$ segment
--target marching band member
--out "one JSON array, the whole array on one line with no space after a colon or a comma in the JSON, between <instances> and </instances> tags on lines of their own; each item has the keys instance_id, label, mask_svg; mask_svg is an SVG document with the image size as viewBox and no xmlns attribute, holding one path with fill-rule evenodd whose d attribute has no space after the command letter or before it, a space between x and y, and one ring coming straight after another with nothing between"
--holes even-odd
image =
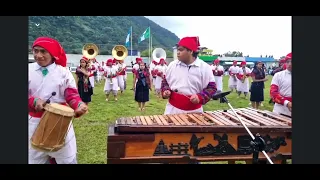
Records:
<instances>
[{"instance_id":1,"label":"marching band member","mask_svg":"<svg viewBox=\"0 0 320 180\"><path fill-rule=\"evenodd\" d=\"M228 87L229 87L232 92L234 88L237 92L237 79L236 75L238 71L237 61L233 61L233 65L230 67L229 68L228 73L229 71L229 76Z\"/></svg>"},{"instance_id":2,"label":"marching band member","mask_svg":"<svg viewBox=\"0 0 320 180\"><path fill-rule=\"evenodd\" d=\"M110 59L108 59L106 65L104 72L105 72L105 76L106 80L105 82L104 91L106 95L106 101L110 100L109 99L109 95L112 90L114 97L115 101L117 101L118 86L117 73L117 66L114 66L114 60Z\"/></svg>"},{"instance_id":3,"label":"marching band member","mask_svg":"<svg viewBox=\"0 0 320 180\"><path fill-rule=\"evenodd\" d=\"M217 90L214 77L212 72L212 68L206 63L198 58L198 48L200 45L198 37L183 37L177 45L177 54L178 60L175 60L169 64L166 72L165 77L162 82L162 87L161 89L163 98L170 98L166 106L164 114L177 114L182 113L203 112L203 108L202 105L206 104L210 100Z\"/></svg>"},{"instance_id":4,"label":"marching band member","mask_svg":"<svg viewBox=\"0 0 320 180\"><path fill-rule=\"evenodd\" d=\"M146 65L144 62L140 61L138 64L140 65L139 69L136 72L134 81L137 81L136 86L132 86L135 90L135 101L138 102L139 110L140 111L144 111L145 109L145 103L149 101L149 89L152 90L152 83L150 78L150 74Z\"/></svg>"},{"instance_id":5,"label":"marching band member","mask_svg":"<svg viewBox=\"0 0 320 180\"><path fill-rule=\"evenodd\" d=\"M104 64L106 64L103 60L101 63L101 79L102 81L105 80L104 71L106 65Z\"/></svg>"},{"instance_id":6,"label":"marching band member","mask_svg":"<svg viewBox=\"0 0 320 180\"><path fill-rule=\"evenodd\" d=\"M292 58L292 53L290 53L285 57L286 69L275 74L271 82L270 95L275 103L274 107L273 112L281 114L283 114L291 116L292 106L292 62L291 64Z\"/></svg>"},{"instance_id":7,"label":"marching band member","mask_svg":"<svg viewBox=\"0 0 320 180\"><path fill-rule=\"evenodd\" d=\"M80 65L76 70L76 79L78 90L78 92L83 102L85 102L87 105L90 101L91 103L91 97L93 93L93 90L90 83L89 78L90 72L88 71L89 67L89 61L86 57L82 57L80 60Z\"/></svg>"},{"instance_id":8,"label":"marching band member","mask_svg":"<svg viewBox=\"0 0 320 180\"><path fill-rule=\"evenodd\" d=\"M89 78L90 83L93 89L94 89L95 85L95 74L97 70L93 61L94 60L89 60L89 63L91 67L89 69L90 73Z\"/></svg>"},{"instance_id":9,"label":"marching band member","mask_svg":"<svg viewBox=\"0 0 320 180\"><path fill-rule=\"evenodd\" d=\"M29 96L28 100L29 114L29 164L44 164L49 162L49 158L53 157L58 164L77 164L77 157L76 159L77 149L76 140L73 126L71 126L66 137L65 146L57 152L44 152L34 149L31 145L30 140L40 121L44 108L43 106L47 98L51 97L52 91L57 94L49 100L53 103L59 103L67 105L68 104L71 108L75 110L76 118L86 113L88 109L87 105L82 101L78 93L76 82L71 72L66 69L67 59L64 51L59 42L54 39L47 37L38 37L32 45L34 57L37 63L29 63Z\"/></svg>"},{"instance_id":10,"label":"marching band member","mask_svg":"<svg viewBox=\"0 0 320 180\"><path fill-rule=\"evenodd\" d=\"M240 65L241 67L238 68L237 79L238 77L237 85L238 99L243 91L245 97L246 98L249 91L249 82L248 77L250 76L251 70L247 67L246 66L246 61L242 61Z\"/></svg>"},{"instance_id":11,"label":"marching band member","mask_svg":"<svg viewBox=\"0 0 320 180\"><path fill-rule=\"evenodd\" d=\"M125 84L124 80L125 80L126 64L122 61L124 60L119 60L115 59L117 62L118 63L117 66L118 70L117 68L117 75L118 85L120 88L121 94L122 94L124 90Z\"/></svg>"},{"instance_id":12,"label":"marching band member","mask_svg":"<svg viewBox=\"0 0 320 180\"><path fill-rule=\"evenodd\" d=\"M136 81L134 79L135 79L135 75L137 72L139 68L139 63L144 61L142 60L144 59L137 57L136 59L136 63L134 64L132 68L133 77L133 84L135 87Z\"/></svg>"},{"instance_id":13,"label":"marching band member","mask_svg":"<svg viewBox=\"0 0 320 180\"><path fill-rule=\"evenodd\" d=\"M150 72L152 80L152 84L155 85L156 77L157 72L156 71L155 67L156 67L158 63L154 60L153 60L150 65ZM156 95L156 90L155 93Z\"/></svg>"},{"instance_id":14,"label":"marching band member","mask_svg":"<svg viewBox=\"0 0 320 180\"><path fill-rule=\"evenodd\" d=\"M220 65L220 63L219 59L215 59L213 63L211 67L212 67L212 71L215 79L215 81L217 88L217 92L222 92L223 88L223 78L224 70L223 66Z\"/></svg>"},{"instance_id":15,"label":"marching band member","mask_svg":"<svg viewBox=\"0 0 320 180\"><path fill-rule=\"evenodd\" d=\"M167 68L165 60L162 58L161 58L158 65L154 69L156 73L155 88L156 93L159 98L162 96L160 96L161 92L161 84L166 72Z\"/></svg>"},{"instance_id":16,"label":"marching band member","mask_svg":"<svg viewBox=\"0 0 320 180\"><path fill-rule=\"evenodd\" d=\"M98 69L98 81L100 85L101 83L104 72L104 68L103 70L102 64L101 66L99 62Z\"/></svg>"}]
</instances>

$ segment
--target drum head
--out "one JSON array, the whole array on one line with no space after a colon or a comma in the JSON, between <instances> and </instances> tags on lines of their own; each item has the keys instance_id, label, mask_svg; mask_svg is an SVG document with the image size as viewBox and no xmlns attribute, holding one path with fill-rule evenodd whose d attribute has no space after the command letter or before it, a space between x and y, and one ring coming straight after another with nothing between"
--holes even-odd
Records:
<instances>
[{"instance_id":1,"label":"drum head","mask_svg":"<svg viewBox=\"0 0 320 180\"><path fill-rule=\"evenodd\" d=\"M47 104L44 108L46 111L61 115L63 116L72 117L74 116L74 110L68 106L59 104L57 103L50 103L52 104Z\"/></svg>"}]
</instances>

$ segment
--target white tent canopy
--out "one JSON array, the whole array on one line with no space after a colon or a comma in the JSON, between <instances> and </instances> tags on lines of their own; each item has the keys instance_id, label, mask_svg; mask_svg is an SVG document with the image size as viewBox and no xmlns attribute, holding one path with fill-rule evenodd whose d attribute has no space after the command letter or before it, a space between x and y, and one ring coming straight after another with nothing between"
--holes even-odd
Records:
<instances>
[{"instance_id":1,"label":"white tent canopy","mask_svg":"<svg viewBox=\"0 0 320 180\"><path fill-rule=\"evenodd\" d=\"M234 63L232 62L225 62L224 64L228 65L232 65ZM246 62L247 65L254 65L254 63L252 62ZM240 63L242 62L237 62L238 65L242 64Z\"/></svg>"}]
</instances>

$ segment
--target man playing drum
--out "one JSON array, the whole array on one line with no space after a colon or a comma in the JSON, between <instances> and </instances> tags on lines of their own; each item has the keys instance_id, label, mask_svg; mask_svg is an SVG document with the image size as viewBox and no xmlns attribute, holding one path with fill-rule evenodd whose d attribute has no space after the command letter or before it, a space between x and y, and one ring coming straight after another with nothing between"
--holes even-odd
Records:
<instances>
[{"instance_id":1,"label":"man playing drum","mask_svg":"<svg viewBox=\"0 0 320 180\"><path fill-rule=\"evenodd\" d=\"M29 63L29 100L28 98L29 113L29 164L44 164L48 162L50 157L55 158L57 164L77 164L76 153L77 153L76 140L74 130L72 124L66 136L65 142L65 146L61 149L55 152L44 152L34 149L31 145L31 139L41 119L41 117L44 111L44 103L55 91L55 95L50 100L51 103L57 103L66 105L68 104L75 112L75 116L78 117L87 112L88 108L86 104L82 102L78 92L74 77L73 77L72 73L65 68L67 61L65 52L57 40L47 37L38 37L33 44L33 52L36 63Z\"/></svg>"},{"instance_id":2,"label":"man playing drum","mask_svg":"<svg viewBox=\"0 0 320 180\"><path fill-rule=\"evenodd\" d=\"M197 58L198 54L198 48L200 45L198 37L186 37L182 38L178 44L177 53L178 60L175 60L169 64L164 78L162 82L161 92L163 98L169 98L164 114L177 114L182 113L203 112L203 108L202 105L206 104L213 96L216 93L217 89L214 77L212 72L212 68L208 64L201 60Z\"/></svg>"}]
</instances>

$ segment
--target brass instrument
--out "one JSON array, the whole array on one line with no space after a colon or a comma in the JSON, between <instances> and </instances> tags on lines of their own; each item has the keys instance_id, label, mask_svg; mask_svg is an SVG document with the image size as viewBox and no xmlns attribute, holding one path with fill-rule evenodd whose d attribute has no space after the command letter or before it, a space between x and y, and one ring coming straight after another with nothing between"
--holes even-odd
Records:
<instances>
[{"instance_id":1,"label":"brass instrument","mask_svg":"<svg viewBox=\"0 0 320 180\"><path fill-rule=\"evenodd\" d=\"M160 48L155 48L152 53L153 60L157 62L158 63L159 63L161 58L164 58L162 59L166 60L166 53L164 49Z\"/></svg>"},{"instance_id":2,"label":"brass instrument","mask_svg":"<svg viewBox=\"0 0 320 180\"><path fill-rule=\"evenodd\" d=\"M99 53L99 49L98 48L95 44L91 43L87 43L89 44L85 44L82 49L82 52L83 56L90 60L95 58Z\"/></svg>"},{"instance_id":3,"label":"brass instrument","mask_svg":"<svg viewBox=\"0 0 320 180\"><path fill-rule=\"evenodd\" d=\"M96 45L92 43L87 43L89 44L85 44L82 49L82 52L83 56L87 58L88 60L89 58L89 62L88 64L89 68L92 68L92 62L91 60L95 58L99 53L99 49Z\"/></svg>"},{"instance_id":4,"label":"brass instrument","mask_svg":"<svg viewBox=\"0 0 320 180\"><path fill-rule=\"evenodd\" d=\"M123 61L128 55L128 51L126 47L122 45L116 45L112 50L112 54L113 58L117 59L115 60Z\"/></svg>"},{"instance_id":5,"label":"brass instrument","mask_svg":"<svg viewBox=\"0 0 320 180\"><path fill-rule=\"evenodd\" d=\"M112 66L110 69L110 74L107 74L106 77L107 78L111 79L110 80L110 83L108 84L112 85L113 83L113 82L112 78L114 74L112 72ZM106 72L108 73L108 71Z\"/></svg>"},{"instance_id":6,"label":"brass instrument","mask_svg":"<svg viewBox=\"0 0 320 180\"><path fill-rule=\"evenodd\" d=\"M247 77L246 68L247 67L242 67L243 71L243 76L241 81L243 82L241 83L244 83Z\"/></svg>"}]
</instances>

